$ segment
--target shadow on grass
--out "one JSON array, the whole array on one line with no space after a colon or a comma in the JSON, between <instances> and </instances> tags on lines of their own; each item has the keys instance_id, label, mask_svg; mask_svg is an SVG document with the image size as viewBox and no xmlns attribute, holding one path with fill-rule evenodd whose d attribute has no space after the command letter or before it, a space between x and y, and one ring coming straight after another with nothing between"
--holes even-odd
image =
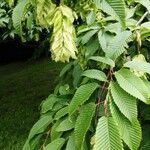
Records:
<instances>
[{"instance_id":1,"label":"shadow on grass","mask_svg":"<svg viewBox=\"0 0 150 150\"><path fill-rule=\"evenodd\" d=\"M24 143L28 135L29 131L38 118L39 116L39 106L42 100L46 98L53 90L56 83L56 79L58 79L58 75L60 70L63 66L62 64L58 63L51 62L47 59L44 60L28 62L23 63L23 62L14 63L2 66L0 66L0 150L21 150Z\"/></svg>"}]
</instances>

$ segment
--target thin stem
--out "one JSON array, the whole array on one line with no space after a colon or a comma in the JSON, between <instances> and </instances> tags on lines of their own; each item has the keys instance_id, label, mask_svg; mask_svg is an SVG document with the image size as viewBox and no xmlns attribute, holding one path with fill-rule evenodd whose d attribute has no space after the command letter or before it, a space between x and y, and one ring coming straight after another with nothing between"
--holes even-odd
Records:
<instances>
[{"instance_id":1,"label":"thin stem","mask_svg":"<svg viewBox=\"0 0 150 150\"><path fill-rule=\"evenodd\" d=\"M51 130L50 130L46 133L46 137L43 144L42 145L40 149L42 150L44 147L44 146L46 143L49 137Z\"/></svg>"},{"instance_id":2,"label":"thin stem","mask_svg":"<svg viewBox=\"0 0 150 150\"><path fill-rule=\"evenodd\" d=\"M138 53L140 53L140 49L142 44L141 39L141 37L139 36L141 36L138 30L136 30L136 33L135 31L137 38L137 47ZM150 12L146 11L137 23L136 25L137 27L140 26L141 22L142 23L145 18L149 13Z\"/></svg>"},{"instance_id":3,"label":"thin stem","mask_svg":"<svg viewBox=\"0 0 150 150\"><path fill-rule=\"evenodd\" d=\"M97 105L96 110L95 124L99 123L98 122L99 113L100 109L100 104L102 103L101 100L102 95L107 89L106 85L107 86L108 86L110 81L112 80L113 69L111 68L108 73L107 76L107 80L108 78L109 82L104 82L103 86L101 86L103 87L99 89L101 90L98 96L97 102L96 105ZM106 113L107 111L108 113L108 109L109 108L105 107L105 103L104 105Z\"/></svg>"},{"instance_id":4,"label":"thin stem","mask_svg":"<svg viewBox=\"0 0 150 150\"><path fill-rule=\"evenodd\" d=\"M97 106L104 103L104 101L100 101L102 102L96 104L96 106Z\"/></svg>"},{"instance_id":5,"label":"thin stem","mask_svg":"<svg viewBox=\"0 0 150 150\"><path fill-rule=\"evenodd\" d=\"M98 120L100 108L100 104L102 103L100 97L99 96L97 102L96 106L97 104L96 110L95 123L96 125L98 122Z\"/></svg>"},{"instance_id":6,"label":"thin stem","mask_svg":"<svg viewBox=\"0 0 150 150\"><path fill-rule=\"evenodd\" d=\"M149 13L150 12L146 11L137 23L136 26L139 26L145 18Z\"/></svg>"},{"instance_id":7,"label":"thin stem","mask_svg":"<svg viewBox=\"0 0 150 150\"><path fill-rule=\"evenodd\" d=\"M107 98L104 102L104 105L105 117L108 117L109 116L108 111L108 100Z\"/></svg>"}]
</instances>

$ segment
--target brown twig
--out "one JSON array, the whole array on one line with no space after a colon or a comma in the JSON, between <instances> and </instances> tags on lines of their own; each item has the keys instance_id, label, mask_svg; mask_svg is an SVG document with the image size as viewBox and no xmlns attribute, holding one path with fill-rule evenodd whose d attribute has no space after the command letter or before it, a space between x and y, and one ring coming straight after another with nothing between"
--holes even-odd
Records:
<instances>
[{"instance_id":1,"label":"brown twig","mask_svg":"<svg viewBox=\"0 0 150 150\"><path fill-rule=\"evenodd\" d=\"M108 101L107 98L104 102L104 109L105 113L104 111L105 117L108 117L109 116L108 111Z\"/></svg>"},{"instance_id":2,"label":"brown twig","mask_svg":"<svg viewBox=\"0 0 150 150\"><path fill-rule=\"evenodd\" d=\"M96 125L98 122L98 120L100 108L100 104L104 102L101 102L101 98L103 93L109 88L105 87L109 85L106 84L110 84L109 83L112 79L113 69L111 68L108 73L107 76L107 80L109 80L109 82L106 81L106 83L105 81L103 85L101 89L101 87L99 88L100 90L100 94L99 92L98 98L96 104L97 105L96 110L95 123Z\"/></svg>"}]
</instances>

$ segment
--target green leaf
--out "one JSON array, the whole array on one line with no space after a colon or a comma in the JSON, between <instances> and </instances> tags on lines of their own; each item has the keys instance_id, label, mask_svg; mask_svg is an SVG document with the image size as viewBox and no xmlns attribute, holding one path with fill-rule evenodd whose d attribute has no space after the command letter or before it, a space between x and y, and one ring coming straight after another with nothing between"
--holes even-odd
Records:
<instances>
[{"instance_id":1,"label":"green leaf","mask_svg":"<svg viewBox=\"0 0 150 150\"><path fill-rule=\"evenodd\" d=\"M142 23L140 28L141 40L143 40L143 41L150 37L150 22L146 22Z\"/></svg>"},{"instance_id":2,"label":"green leaf","mask_svg":"<svg viewBox=\"0 0 150 150\"><path fill-rule=\"evenodd\" d=\"M61 150L61 149L65 142L65 139L61 138L59 138L53 141L44 148L44 150Z\"/></svg>"},{"instance_id":3,"label":"green leaf","mask_svg":"<svg viewBox=\"0 0 150 150\"><path fill-rule=\"evenodd\" d=\"M90 83L83 85L78 88L69 106L69 114L70 116L76 111L79 106L80 105L81 105L89 99L92 94L99 86L97 83Z\"/></svg>"},{"instance_id":4,"label":"green leaf","mask_svg":"<svg viewBox=\"0 0 150 150\"><path fill-rule=\"evenodd\" d=\"M63 132L60 132L56 131L57 128L62 121L63 120L60 120L56 121L56 123L52 126L51 131L51 136L50 134L51 140L52 141L56 139L61 137L62 133Z\"/></svg>"},{"instance_id":5,"label":"green leaf","mask_svg":"<svg viewBox=\"0 0 150 150\"><path fill-rule=\"evenodd\" d=\"M102 72L102 71L94 69L89 69L91 70L87 70L82 73L82 76L85 76L89 78L95 79L101 81L107 81L107 77L106 77L105 73Z\"/></svg>"},{"instance_id":6,"label":"green leaf","mask_svg":"<svg viewBox=\"0 0 150 150\"><path fill-rule=\"evenodd\" d=\"M142 61L136 61L132 60L134 61L130 61L124 64L124 67L126 67L137 70L138 71L140 71L150 74L150 63L149 63Z\"/></svg>"},{"instance_id":7,"label":"green leaf","mask_svg":"<svg viewBox=\"0 0 150 150\"><path fill-rule=\"evenodd\" d=\"M99 120L96 130L95 141L94 149L92 150L122 150L123 148L123 147L120 135L118 128L118 127L115 123L112 117L107 118L105 117L101 117Z\"/></svg>"},{"instance_id":8,"label":"green leaf","mask_svg":"<svg viewBox=\"0 0 150 150\"><path fill-rule=\"evenodd\" d=\"M41 113L45 113L51 110L52 110L53 107L55 103L59 100L55 95L51 94L45 101L43 101L41 108Z\"/></svg>"},{"instance_id":9,"label":"green leaf","mask_svg":"<svg viewBox=\"0 0 150 150\"><path fill-rule=\"evenodd\" d=\"M122 31L120 24L120 23L117 22L115 23L112 22L105 27L105 32L102 34L107 35L111 36L110 35L112 36L112 34L108 34L107 31L113 33L117 34ZM106 19L107 19L107 18L106 17ZM106 36L105 35L105 37L106 37Z\"/></svg>"},{"instance_id":10,"label":"green leaf","mask_svg":"<svg viewBox=\"0 0 150 150\"><path fill-rule=\"evenodd\" d=\"M104 31L102 30L101 29L98 33L98 38L100 46L104 52L106 51L107 47L107 46L111 39L112 40L114 37L115 36L109 33L111 31L107 32L105 31L106 29Z\"/></svg>"},{"instance_id":11,"label":"green leaf","mask_svg":"<svg viewBox=\"0 0 150 150\"><path fill-rule=\"evenodd\" d=\"M67 100L69 100L64 97L64 100L63 98L59 98L59 101L54 104L52 111L55 112L59 111L60 109L68 105L68 104Z\"/></svg>"},{"instance_id":12,"label":"green leaf","mask_svg":"<svg viewBox=\"0 0 150 150\"><path fill-rule=\"evenodd\" d=\"M79 35L85 32L92 30L99 30L100 28L100 26L96 24L97 25L93 24L95 25L87 26L82 26L78 28L78 35Z\"/></svg>"},{"instance_id":13,"label":"green leaf","mask_svg":"<svg viewBox=\"0 0 150 150\"><path fill-rule=\"evenodd\" d=\"M70 70L73 65L73 62L71 62L65 66L61 71L59 76L61 77L65 75L67 72L68 71Z\"/></svg>"},{"instance_id":14,"label":"green leaf","mask_svg":"<svg viewBox=\"0 0 150 150\"><path fill-rule=\"evenodd\" d=\"M114 61L109 58L105 57L95 56L93 56L88 59L93 60L95 61L104 63L113 67L115 66L115 65Z\"/></svg>"},{"instance_id":15,"label":"green leaf","mask_svg":"<svg viewBox=\"0 0 150 150\"><path fill-rule=\"evenodd\" d=\"M137 119L135 118L134 122L131 124L123 115L118 109L114 103L112 102L111 101L110 106L111 112L113 117L115 121L118 125L121 136L121 137L126 144L128 145L131 150L138 150L139 145L140 147L141 137L141 128L139 123Z\"/></svg>"},{"instance_id":16,"label":"green leaf","mask_svg":"<svg viewBox=\"0 0 150 150\"><path fill-rule=\"evenodd\" d=\"M32 150L37 149L37 146L41 137L41 135L37 135L39 136L35 136L32 140L27 139L27 140L24 145L22 150Z\"/></svg>"},{"instance_id":17,"label":"green leaf","mask_svg":"<svg viewBox=\"0 0 150 150\"><path fill-rule=\"evenodd\" d=\"M128 43L131 39L131 35L132 35L130 31L123 31L125 32L118 33L108 44L107 48L104 52L106 53L106 56L114 60L116 60L122 53L126 51L125 47L126 48L128 48L127 42Z\"/></svg>"},{"instance_id":18,"label":"green leaf","mask_svg":"<svg viewBox=\"0 0 150 150\"><path fill-rule=\"evenodd\" d=\"M149 92L150 90L150 81L149 81L146 79L142 79L142 80L147 87L148 89Z\"/></svg>"},{"instance_id":19,"label":"green leaf","mask_svg":"<svg viewBox=\"0 0 150 150\"><path fill-rule=\"evenodd\" d=\"M137 0L135 1L141 4L145 7L146 7L150 14L150 1L148 0Z\"/></svg>"},{"instance_id":20,"label":"green leaf","mask_svg":"<svg viewBox=\"0 0 150 150\"><path fill-rule=\"evenodd\" d=\"M9 5L9 7L12 7L14 4L15 0L6 0L6 1Z\"/></svg>"},{"instance_id":21,"label":"green leaf","mask_svg":"<svg viewBox=\"0 0 150 150\"><path fill-rule=\"evenodd\" d=\"M67 143L66 150L75 150L75 139L74 134L70 136L68 142Z\"/></svg>"},{"instance_id":22,"label":"green leaf","mask_svg":"<svg viewBox=\"0 0 150 150\"><path fill-rule=\"evenodd\" d=\"M150 104L150 99L149 92L147 87L142 80L135 75L129 70L127 69L121 69L121 70L115 73L115 76L121 88L123 88L126 92L142 101L147 104Z\"/></svg>"},{"instance_id":23,"label":"green leaf","mask_svg":"<svg viewBox=\"0 0 150 150\"><path fill-rule=\"evenodd\" d=\"M119 109L124 115L126 117L132 122L136 117L137 119L137 111L136 98L135 98L131 96L127 93L116 83L112 82L110 88L111 88L111 92L113 99L115 103L118 107Z\"/></svg>"},{"instance_id":24,"label":"green leaf","mask_svg":"<svg viewBox=\"0 0 150 150\"><path fill-rule=\"evenodd\" d=\"M72 75L73 77L73 85L76 89L77 88L81 77L81 75L83 71L83 70L79 64L77 64L79 63L75 64Z\"/></svg>"},{"instance_id":25,"label":"green leaf","mask_svg":"<svg viewBox=\"0 0 150 150\"><path fill-rule=\"evenodd\" d=\"M28 10L28 5L29 7L30 1L28 0L21 0L23 1L19 1L15 8L14 7L12 17L13 25L14 27L19 36L23 37L22 36L23 32L22 31L22 21L24 18L24 16Z\"/></svg>"},{"instance_id":26,"label":"green leaf","mask_svg":"<svg viewBox=\"0 0 150 150\"><path fill-rule=\"evenodd\" d=\"M91 44L86 44L85 58L87 59L92 56L96 53L96 50L97 52L99 48L99 44L98 39L93 38L88 42Z\"/></svg>"},{"instance_id":27,"label":"green leaf","mask_svg":"<svg viewBox=\"0 0 150 150\"><path fill-rule=\"evenodd\" d=\"M57 120L58 120L63 117L67 114L68 114L68 106L67 106L63 108L58 111L55 115L54 119Z\"/></svg>"},{"instance_id":28,"label":"green leaf","mask_svg":"<svg viewBox=\"0 0 150 150\"><path fill-rule=\"evenodd\" d=\"M141 24L141 27L147 29L147 32L149 30L150 32L150 21L146 22L145 22Z\"/></svg>"},{"instance_id":29,"label":"green leaf","mask_svg":"<svg viewBox=\"0 0 150 150\"><path fill-rule=\"evenodd\" d=\"M91 12L87 15L86 20L87 24L89 25L93 24L96 18L96 15L94 11L89 11Z\"/></svg>"},{"instance_id":30,"label":"green leaf","mask_svg":"<svg viewBox=\"0 0 150 150\"><path fill-rule=\"evenodd\" d=\"M53 120L52 116L46 115L42 117L35 123L30 132L28 139L31 140L35 135L40 134L44 132L48 126Z\"/></svg>"},{"instance_id":31,"label":"green leaf","mask_svg":"<svg viewBox=\"0 0 150 150\"><path fill-rule=\"evenodd\" d=\"M33 15L31 14L32 15L28 16L27 21L27 25L26 26L30 33L31 32L32 32L33 19Z\"/></svg>"},{"instance_id":32,"label":"green leaf","mask_svg":"<svg viewBox=\"0 0 150 150\"><path fill-rule=\"evenodd\" d=\"M91 30L89 31L81 38L82 42L83 45L87 43L98 31L99 30Z\"/></svg>"},{"instance_id":33,"label":"green leaf","mask_svg":"<svg viewBox=\"0 0 150 150\"><path fill-rule=\"evenodd\" d=\"M95 105L94 103L90 103L86 105L85 105L82 109L79 116L78 116L75 126L75 140L76 148L77 150L81 150L83 149L83 145L86 133L88 130L90 126L92 118L93 118L95 111Z\"/></svg>"},{"instance_id":34,"label":"green leaf","mask_svg":"<svg viewBox=\"0 0 150 150\"><path fill-rule=\"evenodd\" d=\"M59 88L59 94L62 95L66 95L70 94L70 88L68 84L64 84L66 85L61 85Z\"/></svg>"},{"instance_id":35,"label":"green leaf","mask_svg":"<svg viewBox=\"0 0 150 150\"><path fill-rule=\"evenodd\" d=\"M41 26L43 28L48 28L51 24L52 26L52 22L54 15L54 14L56 10L56 5L54 3L53 4L51 0L35 0L37 1L32 2L34 1L31 2L35 3L34 6L36 6L36 18L37 24Z\"/></svg>"},{"instance_id":36,"label":"green leaf","mask_svg":"<svg viewBox=\"0 0 150 150\"><path fill-rule=\"evenodd\" d=\"M74 122L70 121L69 118L67 118L61 122L56 129L56 131L61 132L62 131L66 131L70 130L74 128Z\"/></svg>"},{"instance_id":37,"label":"green leaf","mask_svg":"<svg viewBox=\"0 0 150 150\"><path fill-rule=\"evenodd\" d=\"M125 4L124 0L95 0L95 3L98 9L99 8L101 10L102 10L116 19L120 22L123 28L125 28L126 24L125 21L126 23L125 18Z\"/></svg>"}]
</instances>

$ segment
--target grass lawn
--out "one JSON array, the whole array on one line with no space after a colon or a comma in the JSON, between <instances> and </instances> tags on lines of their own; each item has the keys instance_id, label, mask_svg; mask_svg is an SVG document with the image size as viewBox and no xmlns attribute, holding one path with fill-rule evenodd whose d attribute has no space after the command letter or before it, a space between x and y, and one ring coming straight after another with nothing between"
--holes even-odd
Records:
<instances>
[{"instance_id":1,"label":"grass lawn","mask_svg":"<svg viewBox=\"0 0 150 150\"><path fill-rule=\"evenodd\" d=\"M36 61L12 63L7 65L0 66L0 150L21 150L24 143L28 135L29 131L33 125L37 120L39 116L39 106L42 100L46 98L53 90L57 80L59 72L62 67L62 64L52 62L48 59L44 59L42 60Z\"/></svg>"}]
</instances>

